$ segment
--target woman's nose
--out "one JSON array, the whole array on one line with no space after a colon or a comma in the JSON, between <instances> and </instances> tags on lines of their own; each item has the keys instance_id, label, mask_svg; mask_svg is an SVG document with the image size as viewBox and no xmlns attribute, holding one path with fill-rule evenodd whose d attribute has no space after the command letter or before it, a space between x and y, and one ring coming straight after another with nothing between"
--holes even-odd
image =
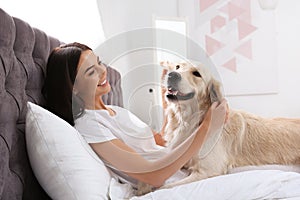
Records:
<instances>
[{"instance_id":1,"label":"woman's nose","mask_svg":"<svg viewBox=\"0 0 300 200\"><path fill-rule=\"evenodd\" d=\"M101 64L97 66L97 71L100 77L104 76L106 73L106 67L103 65Z\"/></svg>"}]
</instances>

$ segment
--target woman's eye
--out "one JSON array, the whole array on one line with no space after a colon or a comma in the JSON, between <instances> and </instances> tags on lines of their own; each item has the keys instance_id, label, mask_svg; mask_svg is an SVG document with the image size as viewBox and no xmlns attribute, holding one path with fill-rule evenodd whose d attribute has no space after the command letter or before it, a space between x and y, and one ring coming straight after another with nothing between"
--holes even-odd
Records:
<instances>
[{"instance_id":1,"label":"woman's eye","mask_svg":"<svg viewBox=\"0 0 300 200\"><path fill-rule=\"evenodd\" d=\"M201 75L198 71L194 71L193 74L193 75L197 77L201 77Z\"/></svg>"},{"instance_id":2,"label":"woman's eye","mask_svg":"<svg viewBox=\"0 0 300 200\"><path fill-rule=\"evenodd\" d=\"M94 74L95 70L92 70L91 73L90 71L88 75L91 76Z\"/></svg>"}]
</instances>

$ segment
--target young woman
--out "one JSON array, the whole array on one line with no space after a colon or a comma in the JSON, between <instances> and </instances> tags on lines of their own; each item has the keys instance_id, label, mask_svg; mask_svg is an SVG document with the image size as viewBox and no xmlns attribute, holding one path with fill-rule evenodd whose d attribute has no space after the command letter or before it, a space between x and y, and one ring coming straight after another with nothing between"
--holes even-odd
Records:
<instances>
[{"instance_id":1,"label":"young woman","mask_svg":"<svg viewBox=\"0 0 300 200\"><path fill-rule=\"evenodd\" d=\"M85 45L78 43L71 43L59 47L53 50L49 57L47 67L47 74L43 91L47 104L48 111L49 110L65 120L76 128L106 165L119 179L130 183L135 187L138 181L146 183L156 187L161 187L170 176L181 175L180 170L183 166L193 155L197 154L207 135L218 130L223 124L226 117L227 105L225 100L218 107L215 102L208 111L204 120L194 134L181 145L171 151L167 151L156 143L151 129L137 117L124 108L104 104L101 97L110 91L110 85L106 78L107 73L106 67L90 48Z\"/></svg>"}]
</instances>

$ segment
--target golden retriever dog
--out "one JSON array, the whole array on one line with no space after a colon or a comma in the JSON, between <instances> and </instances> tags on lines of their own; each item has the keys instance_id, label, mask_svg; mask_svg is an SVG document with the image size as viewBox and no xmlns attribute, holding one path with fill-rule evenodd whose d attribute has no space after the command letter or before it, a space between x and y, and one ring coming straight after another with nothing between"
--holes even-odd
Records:
<instances>
[{"instance_id":1,"label":"golden retriever dog","mask_svg":"<svg viewBox=\"0 0 300 200\"><path fill-rule=\"evenodd\" d=\"M230 109L228 119L219 136L214 138L210 142L210 135L207 139L208 145L204 144L207 153L194 156L185 166L190 173L188 177L172 184L163 186L163 188L167 188L211 177L225 174L234 168L247 166L276 165L300 165L300 119L275 118L269 119L245 112L236 110ZM214 78L209 70L202 65L196 65L187 62L177 63L162 62L161 65L165 67L168 71L165 76L166 86L164 93L165 105L166 103L165 113L167 120L164 137L168 146L176 146L186 139L199 125L205 114L213 102L223 100L222 87L221 83Z\"/></svg>"}]
</instances>

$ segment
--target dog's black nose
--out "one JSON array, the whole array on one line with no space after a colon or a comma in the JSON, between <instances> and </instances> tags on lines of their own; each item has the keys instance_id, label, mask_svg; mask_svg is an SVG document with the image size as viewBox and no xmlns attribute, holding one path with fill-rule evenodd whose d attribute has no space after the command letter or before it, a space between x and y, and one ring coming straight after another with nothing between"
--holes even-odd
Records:
<instances>
[{"instance_id":1,"label":"dog's black nose","mask_svg":"<svg viewBox=\"0 0 300 200\"><path fill-rule=\"evenodd\" d=\"M171 71L168 75L168 85L171 86L177 86L178 83L181 79L181 75L178 73L174 71L172 73Z\"/></svg>"}]
</instances>

